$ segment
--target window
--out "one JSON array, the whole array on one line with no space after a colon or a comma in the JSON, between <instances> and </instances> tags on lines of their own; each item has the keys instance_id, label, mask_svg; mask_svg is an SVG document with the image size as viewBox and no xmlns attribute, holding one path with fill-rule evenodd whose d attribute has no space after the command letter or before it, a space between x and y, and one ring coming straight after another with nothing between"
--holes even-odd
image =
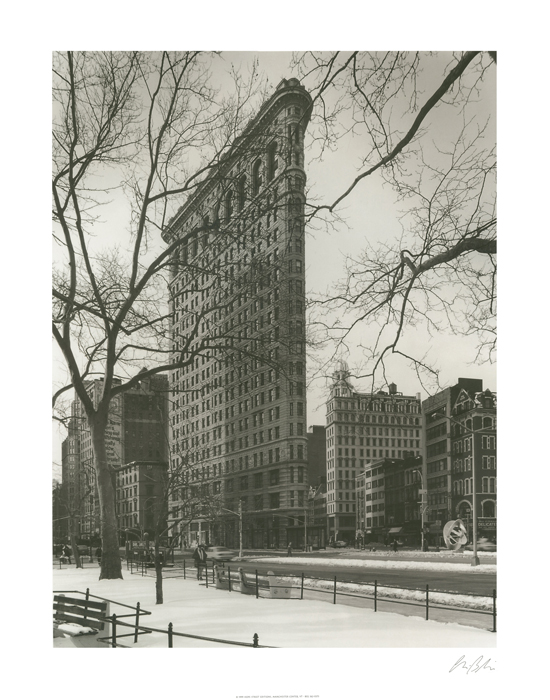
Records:
<instances>
[{"instance_id":1,"label":"window","mask_svg":"<svg viewBox=\"0 0 550 700\"><path fill-rule=\"evenodd\" d=\"M262 162L260 158L254 163L253 170L253 193L255 197L258 194L261 188L263 180L262 179Z\"/></svg>"},{"instance_id":2,"label":"window","mask_svg":"<svg viewBox=\"0 0 550 700\"><path fill-rule=\"evenodd\" d=\"M270 146L268 150L268 159L267 178L269 182L275 177L278 166L277 149L277 142L273 142Z\"/></svg>"},{"instance_id":3,"label":"window","mask_svg":"<svg viewBox=\"0 0 550 700\"><path fill-rule=\"evenodd\" d=\"M227 222L231 219L233 212L233 191L230 189L225 196L225 206L224 211L225 221Z\"/></svg>"},{"instance_id":4,"label":"window","mask_svg":"<svg viewBox=\"0 0 550 700\"><path fill-rule=\"evenodd\" d=\"M280 495L277 491L277 493L273 493L269 494L270 508L279 508L280 506Z\"/></svg>"},{"instance_id":5,"label":"window","mask_svg":"<svg viewBox=\"0 0 550 700\"><path fill-rule=\"evenodd\" d=\"M280 470L276 469L269 472L270 476L270 485L278 485L279 483L279 471Z\"/></svg>"},{"instance_id":6,"label":"window","mask_svg":"<svg viewBox=\"0 0 550 700\"><path fill-rule=\"evenodd\" d=\"M237 202L238 210L241 211L244 206L246 198L246 175L244 175L238 180L237 189Z\"/></svg>"}]
</instances>

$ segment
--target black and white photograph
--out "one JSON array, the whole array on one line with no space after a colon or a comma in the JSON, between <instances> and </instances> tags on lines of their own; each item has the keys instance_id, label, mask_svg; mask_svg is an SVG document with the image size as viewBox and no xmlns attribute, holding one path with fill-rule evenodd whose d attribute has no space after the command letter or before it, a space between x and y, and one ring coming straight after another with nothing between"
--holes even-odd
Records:
<instances>
[{"instance_id":1,"label":"black and white photograph","mask_svg":"<svg viewBox=\"0 0 550 700\"><path fill-rule=\"evenodd\" d=\"M497 503L497 116L498 42L468 35L430 42L413 36L357 40L357 31L316 42L311 32L290 40L228 41L187 26L178 41L173 32L103 39L67 37L41 56L50 72L43 126L51 122L51 273L51 398L52 506L42 478L40 539L34 544L43 569L34 589L53 613L53 628L41 631L51 669L68 667L72 693L86 697L117 689L213 698L362 698L373 692L483 696L504 686L500 637L510 638L509 601L498 602L497 552L510 544L510 502ZM221 24L224 18L194 7L190 17ZM120 664L116 649L134 649L140 659ZM527 539L541 537L535 526L520 533ZM507 592L514 573L498 576ZM363 7L351 21L369 23ZM263 8L261 28L269 29L269 13ZM271 30L286 26L279 16Z\"/></svg>"}]
</instances>

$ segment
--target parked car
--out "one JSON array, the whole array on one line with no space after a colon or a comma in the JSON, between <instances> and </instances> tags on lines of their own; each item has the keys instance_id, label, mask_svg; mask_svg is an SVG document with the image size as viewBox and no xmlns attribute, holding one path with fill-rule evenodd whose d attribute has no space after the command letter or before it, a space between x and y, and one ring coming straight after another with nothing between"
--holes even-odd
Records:
<instances>
[{"instance_id":1,"label":"parked car","mask_svg":"<svg viewBox=\"0 0 550 700\"><path fill-rule=\"evenodd\" d=\"M89 546L85 545L77 545L78 551L81 556L84 555L89 555L90 551L90 550Z\"/></svg>"},{"instance_id":2,"label":"parked car","mask_svg":"<svg viewBox=\"0 0 550 700\"><path fill-rule=\"evenodd\" d=\"M206 548L206 554L208 559L215 561L229 561L237 556L237 553L225 547L212 546Z\"/></svg>"},{"instance_id":3,"label":"parked car","mask_svg":"<svg viewBox=\"0 0 550 700\"><path fill-rule=\"evenodd\" d=\"M496 551L497 548L495 543L491 541L487 538L479 538L477 546L478 551ZM473 544L467 544L464 549L471 551L473 550Z\"/></svg>"},{"instance_id":4,"label":"parked car","mask_svg":"<svg viewBox=\"0 0 550 700\"><path fill-rule=\"evenodd\" d=\"M336 548L342 548L347 547L347 543L344 541L336 541L332 543L331 542L330 546Z\"/></svg>"}]
</instances>

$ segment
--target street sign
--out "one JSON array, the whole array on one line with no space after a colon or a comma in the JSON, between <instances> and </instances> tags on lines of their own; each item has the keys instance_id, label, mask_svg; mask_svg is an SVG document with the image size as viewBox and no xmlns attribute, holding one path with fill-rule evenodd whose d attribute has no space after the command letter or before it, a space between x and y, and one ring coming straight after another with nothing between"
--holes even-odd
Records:
<instances>
[{"instance_id":1,"label":"street sign","mask_svg":"<svg viewBox=\"0 0 550 700\"><path fill-rule=\"evenodd\" d=\"M427 489L419 489L418 491L419 495L424 495L428 493Z\"/></svg>"},{"instance_id":2,"label":"street sign","mask_svg":"<svg viewBox=\"0 0 550 700\"><path fill-rule=\"evenodd\" d=\"M496 530L496 518L487 517L477 518L477 524L480 529L492 530Z\"/></svg>"}]
</instances>

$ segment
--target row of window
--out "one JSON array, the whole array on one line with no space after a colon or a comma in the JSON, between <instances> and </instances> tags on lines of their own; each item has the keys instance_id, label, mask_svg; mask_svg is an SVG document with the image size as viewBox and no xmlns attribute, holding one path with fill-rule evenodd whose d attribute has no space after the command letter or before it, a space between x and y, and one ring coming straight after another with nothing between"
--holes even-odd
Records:
<instances>
[{"instance_id":1,"label":"row of window","mask_svg":"<svg viewBox=\"0 0 550 700\"><path fill-rule=\"evenodd\" d=\"M356 401L344 401L340 399L336 399L329 404L329 411L340 410L347 410L392 413L420 413L420 405L418 401L396 400L380 402L375 400L373 401L366 401L359 399ZM354 420L353 416L350 416L350 420Z\"/></svg>"},{"instance_id":2,"label":"row of window","mask_svg":"<svg viewBox=\"0 0 550 700\"><path fill-rule=\"evenodd\" d=\"M468 478L466 479L453 481L453 495L468 495L473 493L473 478ZM482 484L481 493L496 493L496 477L482 477Z\"/></svg>"},{"instance_id":3,"label":"row of window","mask_svg":"<svg viewBox=\"0 0 550 700\"><path fill-rule=\"evenodd\" d=\"M327 422L332 423L336 421L342 423L375 423L384 424L403 425L407 424L412 425L420 425L420 420L419 418L400 416L392 416L380 414L357 414L355 417L354 414L334 413L329 413L327 417Z\"/></svg>"}]
</instances>

